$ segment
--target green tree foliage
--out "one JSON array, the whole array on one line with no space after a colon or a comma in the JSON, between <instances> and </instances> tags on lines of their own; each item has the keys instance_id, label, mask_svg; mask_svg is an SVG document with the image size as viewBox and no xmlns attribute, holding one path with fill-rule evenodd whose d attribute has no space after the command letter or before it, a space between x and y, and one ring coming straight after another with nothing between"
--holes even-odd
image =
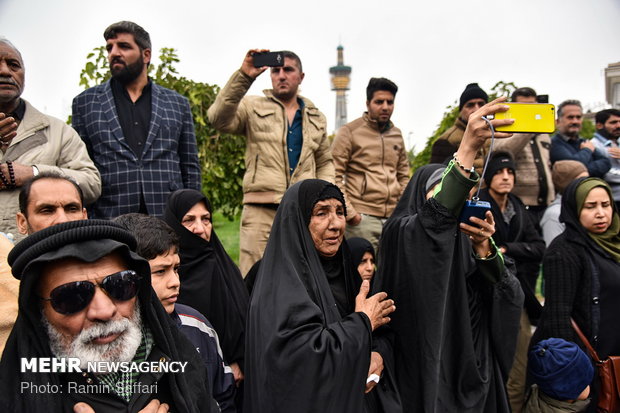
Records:
<instances>
[{"instance_id":1,"label":"green tree foliage","mask_svg":"<svg viewBox=\"0 0 620 413\"><path fill-rule=\"evenodd\" d=\"M595 125L593 121L589 119L585 118L584 117L582 124L582 128L580 132L580 136L586 139L591 139L596 131Z\"/></svg>"},{"instance_id":2,"label":"green tree foliage","mask_svg":"<svg viewBox=\"0 0 620 413\"><path fill-rule=\"evenodd\" d=\"M448 129L454 125L459 113L458 102L456 101L451 105L447 106L442 118L435 132L428 138L425 148L413 157L413 161L411 164L413 173L418 168L429 163L433 143ZM489 95L489 100L492 100L500 96L510 96L517 87L513 82L508 82L498 81L491 89Z\"/></svg>"},{"instance_id":3,"label":"green tree foliage","mask_svg":"<svg viewBox=\"0 0 620 413\"><path fill-rule=\"evenodd\" d=\"M245 139L241 136L226 134L220 134L212 127L207 118L207 110L214 101L219 89L218 85L210 85L206 83L196 82L179 75L175 67L180 61L173 48L162 48L160 52L160 65L149 65L149 75L154 82L167 88L174 90L189 99L194 122L202 174L202 182L203 192L210 198L214 209L230 220L240 214L242 202L242 180L245 169L244 161ZM87 57L87 62L80 75L80 85L86 89L106 81L110 76L106 50L103 46L94 49Z\"/></svg>"}]
</instances>

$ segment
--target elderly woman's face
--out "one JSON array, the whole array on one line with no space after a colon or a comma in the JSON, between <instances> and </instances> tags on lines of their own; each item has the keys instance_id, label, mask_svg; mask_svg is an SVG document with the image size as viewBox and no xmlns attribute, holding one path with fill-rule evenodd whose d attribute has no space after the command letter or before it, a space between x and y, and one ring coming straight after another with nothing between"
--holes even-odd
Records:
<instances>
[{"instance_id":1,"label":"elderly woman's face","mask_svg":"<svg viewBox=\"0 0 620 413\"><path fill-rule=\"evenodd\" d=\"M210 240L212 229L212 221L211 214L202 200L194 205L191 209L186 212L182 219L181 224L190 231L195 234L208 241Z\"/></svg>"},{"instance_id":2,"label":"elderly woman's face","mask_svg":"<svg viewBox=\"0 0 620 413\"><path fill-rule=\"evenodd\" d=\"M330 257L335 255L338 251L343 240L346 221L345 220L344 206L341 202L334 198L330 198L316 203L312 211L310 222L308 227L315 246L320 255Z\"/></svg>"},{"instance_id":3,"label":"elderly woman's face","mask_svg":"<svg viewBox=\"0 0 620 413\"><path fill-rule=\"evenodd\" d=\"M612 223L613 209L610 198L607 191L602 187L594 187L588 194L581 209L579 219L582 226L591 233L600 234L605 232Z\"/></svg>"}]
</instances>

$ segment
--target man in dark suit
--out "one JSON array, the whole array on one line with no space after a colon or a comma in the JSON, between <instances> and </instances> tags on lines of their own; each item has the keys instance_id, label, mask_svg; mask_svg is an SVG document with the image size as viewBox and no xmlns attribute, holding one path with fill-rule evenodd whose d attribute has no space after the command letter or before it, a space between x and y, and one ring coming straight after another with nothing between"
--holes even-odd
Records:
<instances>
[{"instance_id":1,"label":"man in dark suit","mask_svg":"<svg viewBox=\"0 0 620 413\"><path fill-rule=\"evenodd\" d=\"M147 77L147 68L151 60L151 44L149 34L141 27L133 22L121 21L108 27L104 33L112 78L103 84L90 88L76 97L73 102L72 126L76 129L84 142L102 177L102 195L89 211L91 218L112 218L126 213L138 212L161 217L169 193L182 188L201 189L201 178L193 122L188 100L175 92L155 84Z\"/></svg>"}]
</instances>

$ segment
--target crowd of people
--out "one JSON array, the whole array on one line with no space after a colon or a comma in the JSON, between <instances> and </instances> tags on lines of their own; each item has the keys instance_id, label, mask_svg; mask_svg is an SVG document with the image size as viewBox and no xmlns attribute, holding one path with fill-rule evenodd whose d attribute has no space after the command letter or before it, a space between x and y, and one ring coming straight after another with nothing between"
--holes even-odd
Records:
<instances>
[{"instance_id":1,"label":"crowd of people","mask_svg":"<svg viewBox=\"0 0 620 413\"><path fill-rule=\"evenodd\" d=\"M254 56L267 49L250 49L208 111L209 120L218 131L246 136L239 266L229 256L213 228L214 210L201 181L193 122L187 98L154 83L147 75L152 53L149 33L135 23L121 20L104 30L111 79L76 96L70 125L40 112L21 97L25 78L24 61L18 49L6 38L0 38L0 408L14 412L356 412L379 413L424 412L563 412L596 411L600 386L573 321L602 359L620 353L620 334L615 327L620 267L620 110L606 109L595 114L596 135L590 140L580 137L584 110L576 99L558 104L556 134L496 132L514 121L492 117L507 110L504 97L492 101L477 83L468 84L459 98L459 114L453 126L433 143L430 163L416 170L412 177L401 131L391 122L398 86L386 77L369 79L365 113L341 128L330 143L324 114L297 91L305 76L299 55L285 50L281 67L254 67ZM474 193L491 206L482 216L460 217ZM268 70L273 87L261 96L245 96L255 79ZM522 86L509 97L512 102L536 104L538 97L534 89ZM92 363L160 366L152 369L91 370ZM77 368L45 368L42 360L53 360L52 367L77 359ZM536 292L542 278L544 301ZM491 152L490 137L498 138Z\"/></svg>"}]
</instances>

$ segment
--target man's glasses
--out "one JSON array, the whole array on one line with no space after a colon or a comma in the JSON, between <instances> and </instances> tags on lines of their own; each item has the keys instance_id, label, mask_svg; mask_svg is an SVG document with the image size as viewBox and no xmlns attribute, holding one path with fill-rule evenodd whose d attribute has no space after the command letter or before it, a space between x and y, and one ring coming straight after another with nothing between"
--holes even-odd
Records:
<instances>
[{"instance_id":1,"label":"man's glasses","mask_svg":"<svg viewBox=\"0 0 620 413\"><path fill-rule=\"evenodd\" d=\"M56 312L66 315L77 313L87 307L93 298L95 293L95 289L97 285L111 298L118 301L126 301L132 299L137 295L139 288L139 282L141 278L134 270L125 270L106 276L101 283L96 283L89 281L78 281L60 285L52 290L49 298L40 298L51 302L51 306Z\"/></svg>"}]
</instances>

